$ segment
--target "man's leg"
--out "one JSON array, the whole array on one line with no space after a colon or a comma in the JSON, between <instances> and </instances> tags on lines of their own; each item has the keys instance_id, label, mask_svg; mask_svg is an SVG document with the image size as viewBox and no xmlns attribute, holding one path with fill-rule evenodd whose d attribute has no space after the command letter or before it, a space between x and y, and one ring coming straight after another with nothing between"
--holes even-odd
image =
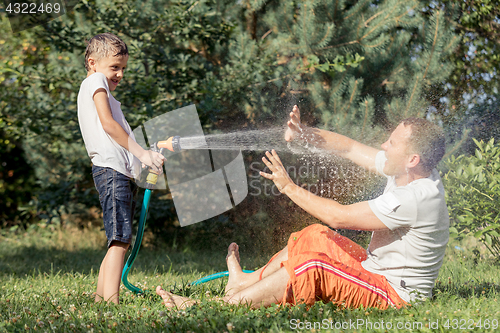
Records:
<instances>
[{"instance_id":1,"label":"man's leg","mask_svg":"<svg viewBox=\"0 0 500 333\"><path fill-rule=\"evenodd\" d=\"M223 299L226 303L235 304L245 303L250 304L253 308L257 308L261 306L268 306L272 304L281 302L287 286L289 278L289 275L286 268L282 267L267 276L261 280L238 292L230 296L225 296Z\"/></svg>"},{"instance_id":2,"label":"man's leg","mask_svg":"<svg viewBox=\"0 0 500 333\"><path fill-rule=\"evenodd\" d=\"M288 283L289 277L288 273L284 267L283 267L259 281L244 289L230 296L226 296L222 298L223 301L230 304L248 304L255 308L262 306L268 306L274 303L280 303L282 300ZM155 292L163 298L163 303L168 307L174 307L183 308L191 306L198 301L170 293L158 286Z\"/></svg>"},{"instance_id":3,"label":"man's leg","mask_svg":"<svg viewBox=\"0 0 500 333\"><path fill-rule=\"evenodd\" d=\"M228 282L225 289L226 296L230 296L256 283L260 280L262 272L262 279L272 274L281 268L281 262L288 260L288 248L286 247L279 252L269 264L252 273L244 273L241 268L238 247L237 243L231 243L228 249L228 254L226 258L228 268L229 276Z\"/></svg>"},{"instance_id":4,"label":"man's leg","mask_svg":"<svg viewBox=\"0 0 500 333\"><path fill-rule=\"evenodd\" d=\"M113 241L107 252L105 257L102 262L99 274L96 296L96 301L99 301L103 299L118 304L119 302L119 290L125 254L128 248L129 244L116 241Z\"/></svg>"}]
</instances>

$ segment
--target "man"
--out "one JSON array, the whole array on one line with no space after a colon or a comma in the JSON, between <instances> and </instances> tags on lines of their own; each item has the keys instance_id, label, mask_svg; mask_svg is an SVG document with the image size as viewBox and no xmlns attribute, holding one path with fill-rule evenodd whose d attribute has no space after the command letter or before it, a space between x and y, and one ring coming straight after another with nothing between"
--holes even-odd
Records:
<instances>
[{"instance_id":1,"label":"man","mask_svg":"<svg viewBox=\"0 0 500 333\"><path fill-rule=\"evenodd\" d=\"M435 168L445 152L444 134L440 128L423 119L411 118L401 122L382 146L382 152L336 133L306 127L301 124L299 108L294 106L285 136L286 140L304 140L318 147L348 159L365 168L387 177L388 182L383 195L373 200L347 205L342 205L333 200L319 197L293 183L275 151L267 152L263 161L272 173L261 172L262 176L273 181L280 192L286 195L300 207L329 226L313 225L291 235L287 246L272 258L267 265L253 273L243 273L239 263L238 247L234 242L229 246L227 260L229 276L225 297L221 300L230 303L251 303L253 307L265 306L275 303L305 303L309 305L317 301L333 302L342 307L355 308L360 306L384 308L393 307L399 308L412 301L431 296L433 287L442 263L449 234L449 219L444 197L444 189L438 173ZM373 231L371 243L366 251L358 245L346 238L339 235L331 229L343 229L368 230ZM191 306L195 301L168 293L158 287L157 292L168 306Z\"/></svg>"}]
</instances>

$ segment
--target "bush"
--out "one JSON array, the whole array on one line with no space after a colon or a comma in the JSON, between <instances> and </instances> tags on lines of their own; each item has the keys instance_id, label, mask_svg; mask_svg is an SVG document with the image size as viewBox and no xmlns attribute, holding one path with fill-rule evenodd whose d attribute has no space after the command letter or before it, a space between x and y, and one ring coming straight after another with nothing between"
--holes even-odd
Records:
<instances>
[{"instance_id":1,"label":"bush","mask_svg":"<svg viewBox=\"0 0 500 333\"><path fill-rule=\"evenodd\" d=\"M472 235L484 243L491 253L498 258L500 254L500 203L500 145L494 143L494 138L487 142L474 140L477 147L473 156L460 155L456 157L452 156L444 162L448 170L442 179L446 189L446 198L451 220L450 237L461 239L467 236Z\"/></svg>"}]
</instances>

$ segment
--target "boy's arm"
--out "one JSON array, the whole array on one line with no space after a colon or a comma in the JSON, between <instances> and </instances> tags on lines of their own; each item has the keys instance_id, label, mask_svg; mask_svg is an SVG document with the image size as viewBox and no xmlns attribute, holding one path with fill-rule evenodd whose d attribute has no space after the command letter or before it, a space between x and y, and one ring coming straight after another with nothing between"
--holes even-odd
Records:
<instances>
[{"instance_id":1,"label":"boy's arm","mask_svg":"<svg viewBox=\"0 0 500 333\"><path fill-rule=\"evenodd\" d=\"M129 151L140 160L140 161L148 166L152 167L155 172L161 172L161 166L165 158L162 154L148 150L143 149L136 141L131 138L118 122L116 122L112 116L112 113L106 89L100 88L95 92L93 97L99 118L105 132L120 145Z\"/></svg>"}]
</instances>

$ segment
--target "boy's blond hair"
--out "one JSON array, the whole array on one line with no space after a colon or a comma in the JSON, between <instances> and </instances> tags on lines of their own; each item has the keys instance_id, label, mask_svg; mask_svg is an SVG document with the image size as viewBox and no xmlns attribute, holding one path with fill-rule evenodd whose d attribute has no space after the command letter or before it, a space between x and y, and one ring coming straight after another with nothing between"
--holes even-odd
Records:
<instances>
[{"instance_id":1,"label":"boy's blond hair","mask_svg":"<svg viewBox=\"0 0 500 333\"><path fill-rule=\"evenodd\" d=\"M96 62L112 54L112 56L121 56L128 55L128 50L127 46L120 38L113 34L109 33L102 33L104 34L99 34L90 39L87 46L85 54L85 67L87 71L90 71L90 68L88 64L88 60L91 56Z\"/></svg>"}]
</instances>

